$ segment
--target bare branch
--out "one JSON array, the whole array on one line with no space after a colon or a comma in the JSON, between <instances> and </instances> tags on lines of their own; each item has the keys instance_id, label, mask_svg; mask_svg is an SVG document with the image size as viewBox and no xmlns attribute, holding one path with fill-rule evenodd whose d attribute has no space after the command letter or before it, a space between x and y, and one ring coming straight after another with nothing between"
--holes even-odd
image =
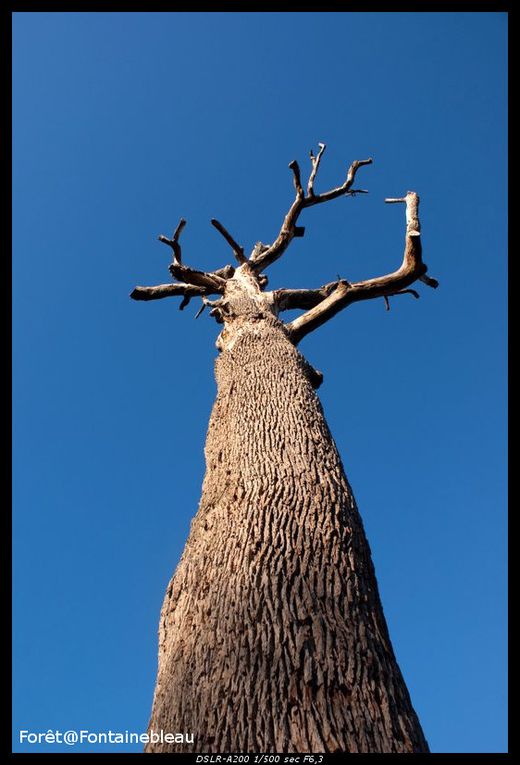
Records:
<instances>
[{"instance_id":1,"label":"bare branch","mask_svg":"<svg viewBox=\"0 0 520 765\"><path fill-rule=\"evenodd\" d=\"M419 196L414 192L408 192L405 198L398 200L406 203L406 218L407 222L404 257L400 268L391 274L364 281L351 284L343 280L338 283L333 292L313 308L286 326L292 341L297 343L307 334L323 324L353 302L380 297L386 297L408 291L418 296L415 291L405 290L408 286L425 274L427 269L422 260L422 251L420 235L420 224L418 216Z\"/></svg>"},{"instance_id":2,"label":"bare branch","mask_svg":"<svg viewBox=\"0 0 520 765\"><path fill-rule=\"evenodd\" d=\"M206 307L206 305L203 301L201 305L201 306L195 315L194 319L198 319L201 314L202 314Z\"/></svg>"},{"instance_id":3,"label":"bare branch","mask_svg":"<svg viewBox=\"0 0 520 765\"><path fill-rule=\"evenodd\" d=\"M388 297L393 296L401 295L405 294L409 294L413 295L415 299L419 299L420 295L416 290L412 289L404 289L393 293L389 293Z\"/></svg>"},{"instance_id":4,"label":"bare branch","mask_svg":"<svg viewBox=\"0 0 520 765\"><path fill-rule=\"evenodd\" d=\"M355 160L350 167L347 176L346 180L343 185L322 194L315 196L308 206L332 200L342 195L349 193L352 195L358 193L368 193L367 191L361 190L350 190L353 184L357 170L362 166L372 164L373 160L370 158L366 160Z\"/></svg>"},{"instance_id":5,"label":"bare branch","mask_svg":"<svg viewBox=\"0 0 520 765\"><path fill-rule=\"evenodd\" d=\"M314 195L313 187L316 176L319 166L322 154L324 153L327 144L321 143L318 144L320 148L317 156L314 156L312 150L309 152L312 165L312 170L309 179L307 187L307 193L309 197Z\"/></svg>"},{"instance_id":6,"label":"bare branch","mask_svg":"<svg viewBox=\"0 0 520 765\"><path fill-rule=\"evenodd\" d=\"M163 235L158 236L159 241L166 244L172 248L173 252L173 261L169 267L169 271L174 278L181 282L204 288L208 291L213 292L223 292L225 287L226 280L234 273L234 269L230 272L231 266L227 266L223 269L213 272L203 272L192 269L182 263L181 252L181 248L178 240L181 233L186 224L186 220L181 218L172 239L169 239Z\"/></svg>"},{"instance_id":7,"label":"bare branch","mask_svg":"<svg viewBox=\"0 0 520 765\"><path fill-rule=\"evenodd\" d=\"M275 303L279 312L301 308L311 308L317 305L336 288L338 282L332 282L317 289L280 289L273 292Z\"/></svg>"},{"instance_id":8,"label":"bare branch","mask_svg":"<svg viewBox=\"0 0 520 765\"><path fill-rule=\"evenodd\" d=\"M189 284L182 283L172 284L168 283L155 286L138 286L130 293L130 297L135 300L142 301L146 301L160 299L167 297L182 295L189 298L197 296L201 296L207 294L206 289Z\"/></svg>"},{"instance_id":9,"label":"bare branch","mask_svg":"<svg viewBox=\"0 0 520 765\"><path fill-rule=\"evenodd\" d=\"M438 288L439 284L439 282L435 279L424 274L424 275L419 278L419 280L426 284L428 286L434 289Z\"/></svg>"},{"instance_id":10,"label":"bare branch","mask_svg":"<svg viewBox=\"0 0 520 765\"><path fill-rule=\"evenodd\" d=\"M209 273L222 278L226 280L232 278L235 272L235 267L229 264L219 269L217 269Z\"/></svg>"},{"instance_id":11,"label":"bare branch","mask_svg":"<svg viewBox=\"0 0 520 765\"><path fill-rule=\"evenodd\" d=\"M186 224L185 220L181 218L171 241L165 237L159 237L159 240L170 245L174 252L174 261L168 268L173 277L179 280L179 284L165 284L148 287L137 286L129 296L135 300L146 301L160 299L166 297L183 295L184 297L179 307L182 311L193 297L224 292L226 280L232 277L235 269L230 265L209 273L197 271L188 267L181 262L181 251L178 242L179 235Z\"/></svg>"},{"instance_id":12,"label":"bare branch","mask_svg":"<svg viewBox=\"0 0 520 765\"><path fill-rule=\"evenodd\" d=\"M214 301L210 300L209 301L206 297L202 297L202 301L204 305L211 307L209 315L214 317L217 322L218 323L222 324L224 320L222 315L227 312L227 306L222 297ZM201 310L199 313L203 312Z\"/></svg>"},{"instance_id":13,"label":"bare branch","mask_svg":"<svg viewBox=\"0 0 520 765\"><path fill-rule=\"evenodd\" d=\"M180 235L182 231L186 224L186 220L182 218L181 218L173 236L173 241L177 242Z\"/></svg>"},{"instance_id":14,"label":"bare branch","mask_svg":"<svg viewBox=\"0 0 520 765\"><path fill-rule=\"evenodd\" d=\"M288 166L292 170L294 178L294 183L297 194L297 198L304 198L304 192L301 183L300 169L296 160L292 160Z\"/></svg>"},{"instance_id":15,"label":"bare branch","mask_svg":"<svg viewBox=\"0 0 520 765\"><path fill-rule=\"evenodd\" d=\"M293 171L295 187L297 193L294 201L286 215L279 233L275 241L265 250L251 256L251 263L257 273L274 262L283 254L294 237L303 235L302 227L296 226L298 218L303 209L334 199L346 194L367 193L362 190L351 190L357 171L361 166L371 164L372 159L354 161L350 167L345 182L340 186L327 192L317 195L313 193L305 196L301 184L299 167L296 161L292 161L289 166Z\"/></svg>"},{"instance_id":16,"label":"bare branch","mask_svg":"<svg viewBox=\"0 0 520 765\"><path fill-rule=\"evenodd\" d=\"M388 299L390 297L405 294L411 294L417 299L421 298L419 294L416 290L410 289L405 289L396 292L390 293L387 295L383 295L384 300L385 302L386 310L390 312L390 303Z\"/></svg>"},{"instance_id":17,"label":"bare branch","mask_svg":"<svg viewBox=\"0 0 520 765\"><path fill-rule=\"evenodd\" d=\"M173 258L175 263L181 264L182 261L181 256L181 248L178 240L182 231L186 224L186 219L181 218L177 227L171 240L164 236L165 235L160 235L158 238L161 242L166 244L173 249Z\"/></svg>"},{"instance_id":18,"label":"bare branch","mask_svg":"<svg viewBox=\"0 0 520 765\"><path fill-rule=\"evenodd\" d=\"M216 219L211 219L212 225L220 232L231 247L236 258L239 264L243 264L247 262L247 259L244 254L244 250L233 238L221 223Z\"/></svg>"},{"instance_id":19,"label":"bare branch","mask_svg":"<svg viewBox=\"0 0 520 765\"><path fill-rule=\"evenodd\" d=\"M222 301L220 298L216 300L210 300L205 297L202 297L202 300L203 304L212 308L217 308L221 306L222 305Z\"/></svg>"},{"instance_id":20,"label":"bare branch","mask_svg":"<svg viewBox=\"0 0 520 765\"><path fill-rule=\"evenodd\" d=\"M182 264L173 262L168 268L173 277L182 282L200 287L205 288L206 292L215 293L223 293L226 285L226 280L214 272L203 272L192 269Z\"/></svg>"}]
</instances>

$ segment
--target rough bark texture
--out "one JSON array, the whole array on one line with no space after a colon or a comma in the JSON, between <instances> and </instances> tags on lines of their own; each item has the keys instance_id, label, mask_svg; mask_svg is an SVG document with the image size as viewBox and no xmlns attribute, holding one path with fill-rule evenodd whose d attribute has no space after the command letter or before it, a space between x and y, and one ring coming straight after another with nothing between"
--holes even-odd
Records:
<instances>
[{"instance_id":1,"label":"rough bark texture","mask_svg":"<svg viewBox=\"0 0 520 765\"><path fill-rule=\"evenodd\" d=\"M171 239L158 237L174 251L170 271L179 284L135 288L130 296L143 302L182 294L181 310L196 296L223 327L216 344L221 353L215 365L218 391L210 422L205 451L207 467L201 501L181 560L167 590L160 618L159 669L149 730L194 735L194 744L185 744L186 751L259 753L342 752L385 753L428 752L428 747L393 652L380 600L368 542L342 464L315 392L322 379L295 347L301 339L353 303L381 297L390 308L389 298L402 294L420 295L409 286L418 280L435 289L438 285L423 263L417 193L385 200L406 204L405 250L401 266L392 273L356 283L342 278L314 290L282 289L267 293L265 269L281 257L293 239L305 235L298 216L306 209L342 197L367 192L353 187L357 171L373 160L356 160L350 165L344 184L317 195L314 186L325 143L316 155L310 152L311 170L305 193L298 162L290 162L296 194L275 240L269 245L258 242L250 256L217 219L211 221L231 248L238 267L228 266L212 272L196 271L183 263L179 238L186 222L181 219ZM183 751L177 743L148 744L147 752ZM279 312L296 308L307 310L287 325L278 318Z\"/></svg>"},{"instance_id":2,"label":"rough bark texture","mask_svg":"<svg viewBox=\"0 0 520 765\"><path fill-rule=\"evenodd\" d=\"M262 293L245 265L230 279L216 309L225 325L218 342L221 352L216 361L217 397L211 416L205 449L206 469L202 497L182 558L168 587L160 619L159 666L150 729L194 734L196 743L183 749L200 752L428 752L428 747L394 655L380 601L370 551L358 510L313 385L315 373L292 342L288 330L277 317L273 293ZM181 752L184 747L173 744L149 744L146 752Z\"/></svg>"}]
</instances>

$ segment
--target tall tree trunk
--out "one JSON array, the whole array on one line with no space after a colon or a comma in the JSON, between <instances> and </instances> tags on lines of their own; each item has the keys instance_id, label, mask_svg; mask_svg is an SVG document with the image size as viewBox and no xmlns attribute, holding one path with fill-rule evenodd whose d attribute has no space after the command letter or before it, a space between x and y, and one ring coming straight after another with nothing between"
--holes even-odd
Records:
<instances>
[{"instance_id":1,"label":"tall tree trunk","mask_svg":"<svg viewBox=\"0 0 520 765\"><path fill-rule=\"evenodd\" d=\"M382 609L368 542L339 456L315 391L322 379L295 347L299 341L352 303L375 298L388 298L405 294L420 295L409 286L418 280L435 289L438 285L423 263L417 193L385 201L406 204L405 251L399 270L357 283L339 279L316 289L281 289L266 293L267 277L262 271L283 255L293 238L303 236L304 228L296 224L303 210L343 196L364 192L353 188L357 170L373 160L354 160L342 185L318 195L313 186L325 146L315 155L311 151L311 172L305 192L297 161L290 162L296 196L272 245L257 244L249 257L219 221L211 220L232 249L239 266L201 273L183 263L179 238L186 221L181 219L172 238L158 237L174 251L170 272L178 283L134 288L132 298L149 301L182 294L181 310L195 296L212 306L211 313L224 327L216 343L221 353L216 362L217 398L211 416L206 445L206 471L201 502L179 565L168 587L160 618L158 674L149 731L194 735L194 744L149 743L145 751L260 752L352 752L383 753L428 752L428 747L394 655ZM307 309L287 325L277 317L281 311L297 308ZM208 301L209 294L221 295L217 301Z\"/></svg>"},{"instance_id":2,"label":"tall tree trunk","mask_svg":"<svg viewBox=\"0 0 520 765\"><path fill-rule=\"evenodd\" d=\"M217 397L211 416L205 451L207 467L201 500L182 558L168 587L161 614L159 668L150 729L195 734L195 744L183 750L214 752L428 752L428 747L393 652L380 600L370 550L356 505L320 404L309 378L314 372L289 339L282 323L273 316L248 317L216 361ZM181 751L176 744L149 744L147 752Z\"/></svg>"}]
</instances>

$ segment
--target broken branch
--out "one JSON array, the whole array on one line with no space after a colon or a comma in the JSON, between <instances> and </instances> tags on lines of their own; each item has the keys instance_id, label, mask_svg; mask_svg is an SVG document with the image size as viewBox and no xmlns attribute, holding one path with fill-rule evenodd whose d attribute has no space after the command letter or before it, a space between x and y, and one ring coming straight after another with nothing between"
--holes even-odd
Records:
<instances>
[{"instance_id":1,"label":"broken branch","mask_svg":"<svg viewBox=\"0 0 520 765\"><path fill-rule=\"evenodd\" d=\"M325 144L321 142L318 144L320 148L318 153L315 157L311 149L310 153L309 151L312 166L312 170L309 179L307 189L307 193L310 197L314 195L313 187L316 176L319 166L322 154L324 153L326 146Z\"/></svg>"},{"instance_id":2,"label":"broken branch","mask_svg":"<svg viewBox=\"0 0 520 765\"><path fill-rule=\"evenodd\" d=\"M205 289L190 284L180 283L175 284L163 284L155 286L138 286L130 293L130 297L135 300L142 301L146 301L160 299L167 297L182 295L189 298L197 296L201 296L207 294Z\"/></svg>"},{"instance_id":3,"label":"broken branch","mask_svg":"<svg viewBox=\"0 0 520 765\"><path fill-rule=\"evenodd\" d=\"M213 218L211 219L211 223L222 235L231 247L236 258L239 264L243 264L247 262L247 258L245 257L243 248L237 243L225 228L218 220Z\"/></svg>"},{"instance_id":4,"label":"broken branch","mask_svg":"<svg viewBox=\"0 0 520 765\"><path fill-rule=\"evenodd\" d=\"M194 319L198 319L201 314L202 314L206 307L206 305L203 301L201 306L195 315Z\"/></svg>"},{"instance_id":5,"label":"broken branch","mask_svg":"<svg viewBox=\"0 0 520 765\"><path fill-rule=\"evenodd\" d=\"M288 166L292 170L294 178L294 183L298 198L304 198L304 193L301 183L300 169L296 160L292 160Z\"/></svg>"},{"instance_id":6,"label":"broken branch","mask_svg":"<svg viewBox=\"0 0 520 765\"><path fill-rule=\"evenodd\" d=\"M439 282L435 279L425 274L418 279L428 286L434 289L438 288L439 284Z\"/></svg>"},{"instance_id":7,"label":"broken branch","mask_svg":"<svg viewBox=\"0 0 520 765\"><path fill-rule=\"evenodd\" d=\"M426 273L427 268L422 261L422 251L420 235L420 224L418 216L419 196L414 192L409 192L401 201L406 202L406 231L404 257L400 268L395 272L379 277L357 283L339 282L333 291L318 304L286 326L293 343L298 343L304 336L323 324L351 303L363 300L410 292L418 297L416 290L407 290L407 287Z\"/></svg>"}]
</instances>

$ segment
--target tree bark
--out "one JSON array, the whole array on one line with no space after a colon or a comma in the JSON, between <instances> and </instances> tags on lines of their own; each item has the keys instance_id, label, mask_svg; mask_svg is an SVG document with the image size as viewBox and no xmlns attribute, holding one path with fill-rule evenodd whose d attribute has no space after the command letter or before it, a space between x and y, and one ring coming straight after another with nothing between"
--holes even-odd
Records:
<instances>
[{"instance_id":1,"label":"tree bark","mask_svg":"<svg viewBox=\"0 0 520 765\"><path fill-rule=\"evenodd\" d=\"M231 248L239 267L228 266L212 272L196 271L183 263L179 238L186 222L181 219L172 237L158 237L174 251L169 271L179 284L134 288L132 298L149 301L182 294L181 310L196 296L223 327L216 344L221 353L216 362L217 397L211 416L205 449L206 467L202 496L181 560L167 588L159 627L159 665L149 731L187 735L186 743L148 743L146 752L269 753L421 753L429 750L393 651L379 596L371 554L358 510L316 392L323 375L311 367L295 346L307 335L354 302L382 297L388 309L390 296L419 293L409 287L418 280L435 289L438 285L423 263L417 193L409 190L404 197L385 200L406 204L405 250L401 267L391 273L359 282L339 278L315 290L284 289L267 292L264 269L280 258L294 238L304 236L304 228L297 223L303 210L343 196L367 192L353 187L357 170L373 160L354 160L342 185L317 195L313 186L325 145L321 144L317 156L310 152L311 172L305 193L298 162L290 162L296 195L272 244L257 243L248 259L243 248L217 219L211 221ZM288 324L280 322L278 313L295 308L309 309Z\"/></svg>"},{"instance_id":2,"label":"tree bark","mask_svg":"<svg viewBox=\"0 0 520 765\"><path fill-rule=\"evenodd\" d=\"M148 744L146 752L407 752L429 751L392 648L380 600L370 550L353 495L312 383L314 372L293 343L265 293L254 298L239 290L233 278L226 289L227 301L220 307L227 323L219 341L221 352L216 361L217 396L211 416L205 449L206 467L202 496L181 560L168 586L160 618L158 675L149 730L194 734L194 745Z\"/></svg>"}]
</instances>

